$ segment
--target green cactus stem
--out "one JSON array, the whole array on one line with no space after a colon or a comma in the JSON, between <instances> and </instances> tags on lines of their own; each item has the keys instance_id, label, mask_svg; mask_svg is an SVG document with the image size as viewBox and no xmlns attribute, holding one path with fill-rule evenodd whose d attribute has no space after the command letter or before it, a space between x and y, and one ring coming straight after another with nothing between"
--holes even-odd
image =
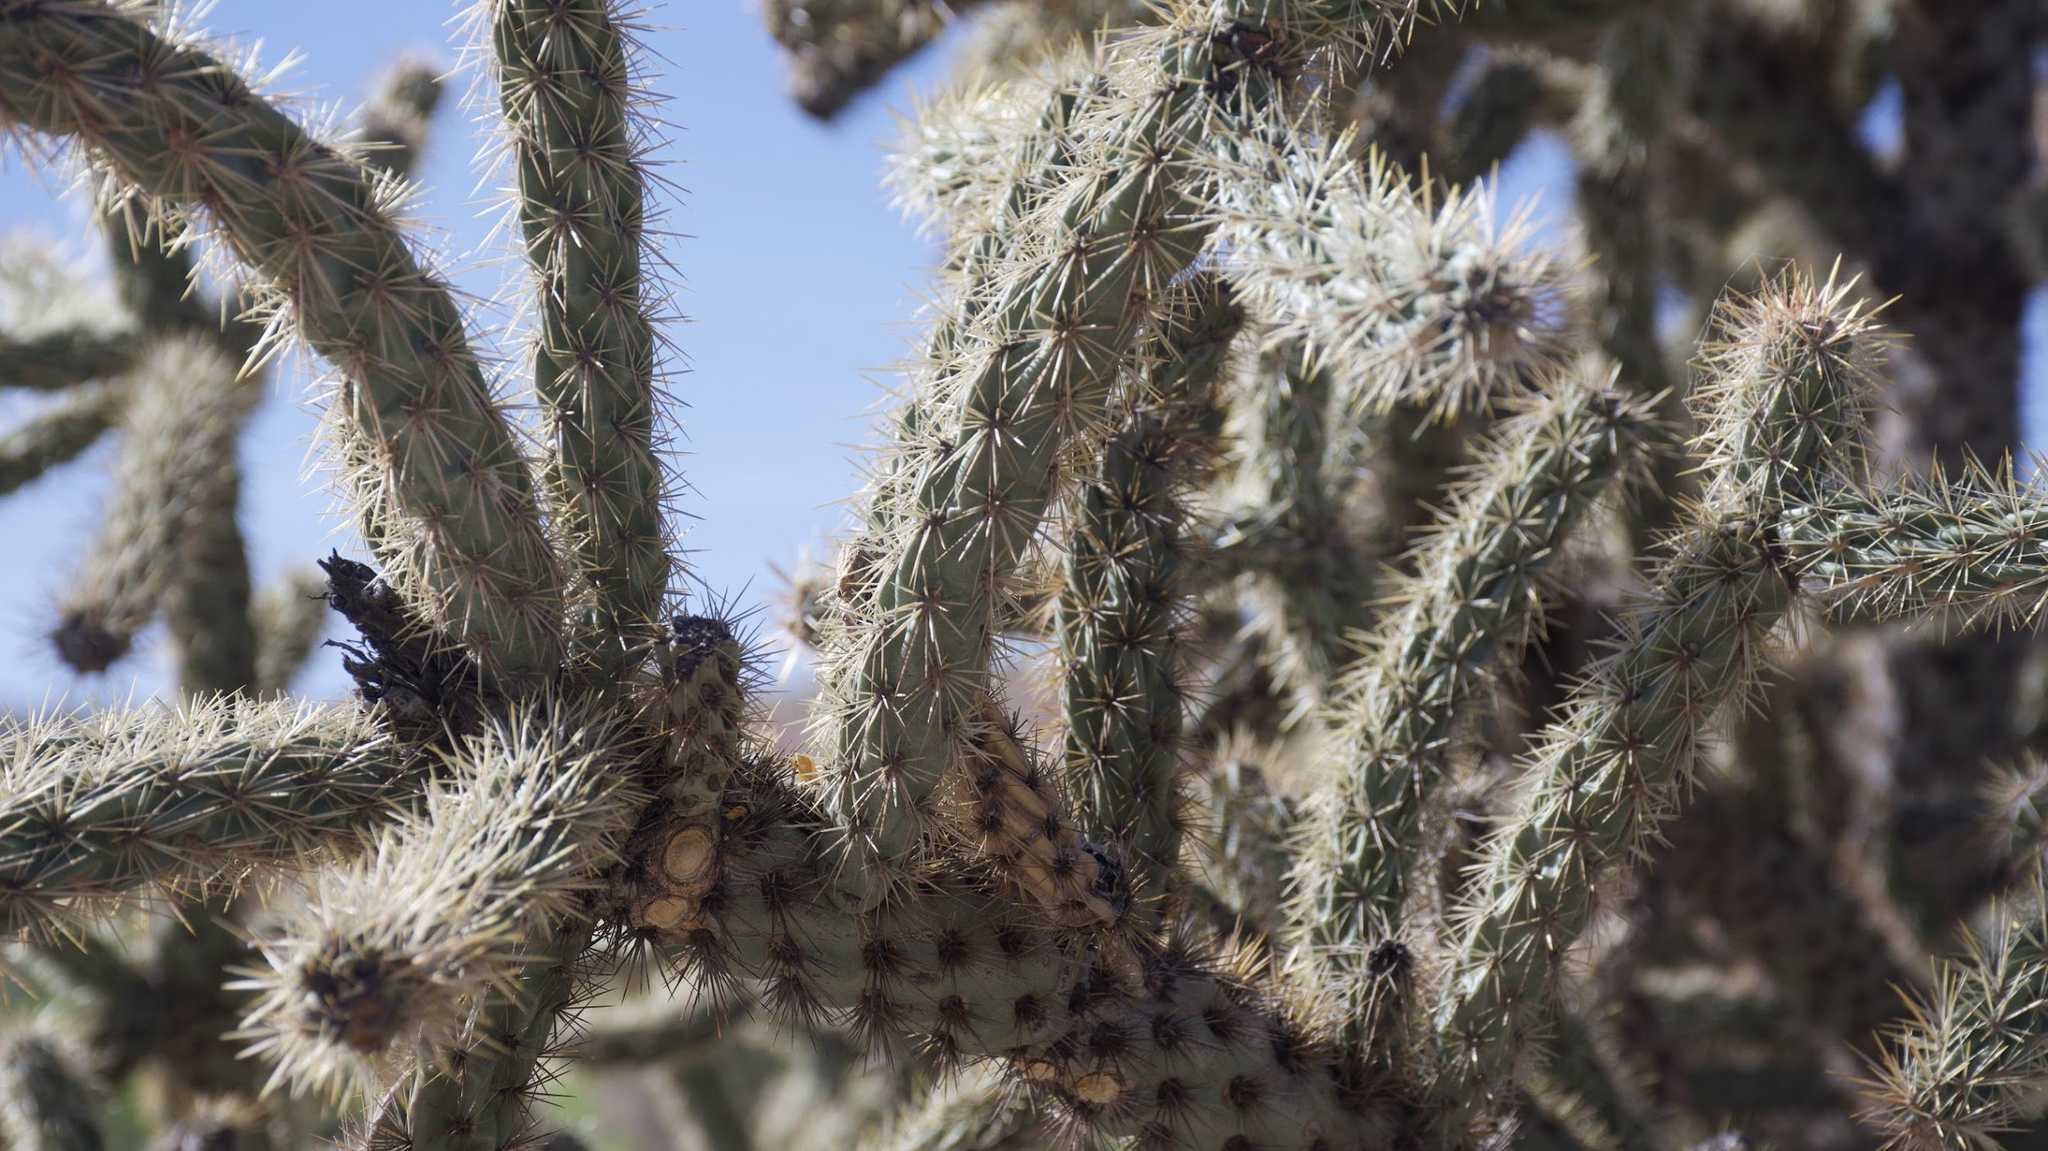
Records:
<instances>
[{"instance_id":1,"label":"green cactus stem","mask_svg":"<svg viewBox=\"0 0 2048 1151\"><path fill-rule=\"evenodd\" d=\"M495 0L486 6L508 148L518 187L516 214L537 289L533 386L552 434L548 482L556 526L573 548L574 593L588 596L590 620L571 640L606 678L657 643L670 576L662 473L655 453L658 383L664 349L655 328L667 303L659 281L658 251L651 245L647 149L653 141L635 84L636 45L604 1Z\"/></svg>"},{"instance_id":2,"label":"green cactus stem","mask_svg":"<svg viewBox=\"0 0 2048 1151\"><path fill-rule=\"evenodd\" d=\"M1938 465L1928 476L1875 487L1848 484L1830 485L1787 507L1778 532L1791 566L1835 618L1870 623L1898 621L1997 628L2037 626L2048 599L2048 493L2036 482L2019 482L2008 463L1994 469L1970 460L1954 477Z\"/></svg>"},{"instance_id":3,"label":"green cactus stem","mask_svg":"<svg viewBox=\"0 0 2048 1151\"><path fill-rule=\"evenodd\" d=\"M386 743L374 718L352 704L323 707L292 703L219 699L192 701L180 709L150 708L98 717L11 721L0 735L0 933L58 942L113 902L147 887L177 888L259 867L302 865L322 847L350 845L363 828L397 815L424 790L429 770Z\"/></svg>"},{"instance_id":4,"label":"green cactus stem","mask_svg":"<svg viewBox=\"0 0 2048 1151\"><path fill-rule=\"evenodd\" d=\"M1695 446L1709 467L1701 504L1655 565L1645 597L1622 612L1612 650L1590 670L1530 752L1506 813L1488 840L1454 926L1454 958L1432 1016L1443 1055L1438 1087L1457 1114L1484 1108L1541 1022L1565 951L1587 924L1607 871L1640 856L1661 822L1675 814L1713 718L1754 691L1770 634L1792 602L1789 574L1781 570L1772 524L1787 500L1853 462L1871 359L1883 345L1844 284L1786 272L1751 296L1724 300L1693 397L1701 431Z\"/></svg>"},{"instance_id":5,"label":"green cactus stem","mask_svg":"<svg viewBox=\"0 0 2048 1151\"><path fill-rule=\"evenodd\" d=\"M874 578L844 605L850 619L819 675L837 744L829 782L877 901L909 879L922 837L934 829L933 796L959 748L951 732L979 706L996 626L1023 552L1052 499L1068 484L1070 445L1101 426L1116 370L1156 320L1168 283L1195 258L1203 239L1186 186L1193 178L1178 157L1199 145L1210 125L1269 94L1284 53L1251 61L1213 32L1234 9L1194 9L1128 43L1132 87L1124 98L1103 101L1095 162L1079 166L1009 258L969 290L996 289L953 355L962 368L951 412L921 440L903 445L893 472L916 480L881 492L902 502L871 517L884 534L865 566ZM1285 33L1309 45L1346 31L1361 35L1381 6L1340 13L1308 5L1287 10Z\"/></svg>"},{"instance_id":6,"label":"green cactus stem","mask_svg":"<svg viewBox=\"0 0 2048 1151\"><path fill-rule=\"evenodd\" d=\"M133 332L105 332L83 329L61 329L25 337L11 335L0 337L0 387L36 391L61 391L83 384L114 379L128 372L137 362L143 344Z\"/></svg>"},{"instance_id":7,"label":"green cactus stem","mask_svg":"<svg viewBox=\"0 0 2048 1151\"><path fill-rule=\"evenodd\" d=\"M802 110L824 121L833 118L856 96L879 81L894 66L919 51L946 27L955 14L974 9L982 0L768 0L764 7L768 32L789 56L789 81L793 96Z\"/></svg>"},{"instance_id":8,"label":"green cactus stem","mask_svg":"<svg viewBox=\"0 0 2048 1151\"><path fill-rule=\"evenodd\" d=\"M1075 511L1058 611L1067 733L1063 752L1066 777L1091 838L1116 845L1127 884L1161 909L1180 858L1183 819L1180 769L1183 702L1177 641L1186 607L1183 582L1189 544L1181 492L1189 477L1187 422L1205 406L1241 317L1220 290L1217 299L1202 308L1189 332L1171 334L1129 418L1105 446L1100 473L1086 488Z\"/></svg>"},{"instance_id":9,"label":"green cactus stem","mask_svg":"<svg viewBox=\"0 0 2048 1151\"><path fill-rule=\"evenodd\" d=\"M260 696L282 696L325 634L329 622L328 581L317 570L301 569L286 574L281 580L259 592L251 606L256 645L254 692Z\"/></svg>"},{"instance_id":10,"label":"green cactus stem","mask_svg":"<svg viewBox=\"0 0 2048 1151\"><path fill-rule=\"evenodd\" d=\"M543 941L579 921L644 801L616 760L631 744L607 713L565 701L517 709L449 752L449 786L430 791L421 810L392 821L361 860L319 876L304 907L283 918L259 943L266 965L247 985L258 993L244 1023L254 1051L265 1053L277 1079L298 1089L338 1087L374 1074L374 1062L400 1034L415 1036L428 1064L457 1047L473 1006L512 996L528 966L548 953Z\"/></svg>"},{"instance_id":11,"label":"green cactus stem","mask_svg":"<svg viewBox=\"0 0 2048 1151\"><path fill-rule=\"evenodd\" d=\"M205 589L167 605L177 568L196 563L208 565L217 536L203 528L217 503L234 501L236 436L261 391L244 380L209 341L188 337L155 341L130 382L123 417L124 438L105 515L77 578L67 587L52 640L64 662L80 672L99 672L125 653L139 630L168 605L198 632L219 624L226 627L199 658L214 664L196 669L210 677L197 685L203 690L233 690L248 679L217 682L218 676L244 670L250 647L246 622L222 621L206 610L219 601ZM228 583L247 576L238 563L226 574ZM189 609L209 618L195 622L184 614ZM239 555L238 532L232 542Z\"/></svg>"},{"instance_id":12,"label":"green cactus stem","mask_svg":"<svg viewBox=\"0 0 2048 1151\"><path fill-rule=\"evenodd\" d=\"M2048 1046L2042 1043L2037 1018L2048 995L2048 920L2043 920L2044 893L2037 879L1992 911L1986 938L1970 941L1967 953L1940 969L1933 989L1895 1029L1861 1087L1866 1106L1862 1117L1888 1136L1887 1147L1911 1151L1970 1151L2006 1145L2001 1137L2033 1117L2030 1102L2048 1080Z\"/></svg>"},{"instance_id":13,"label":"green cactus stem","mask_svg":"<svg viewBox=\"0 0 2048 1151\"><path fill-rule=\"evenodd\" d=\"M1439 523L1415 552L1414 567L1387 596L1393 606L1354 673L1341 686L1332 725L1342 741L1334 787L1319 795L1297 848L1287 918L1310 984L1360 1039L1375 1029L1365 1005L1386 1001L1374 956L1383 943L1414 944L1403 922L1407 862L1420 857L1420 820L1451 745L1455 720L1480 688L1480 675L1503 649L1512 649L1542 624L1540 578L1569 533L1618 476L1640 466L1653 421L1645 408L1626 399L1607 382L1580 374L1554 379L1550 393L1473 446L1473 469L1455 491Z\"/></svg>"},{"instance_id":14,"label":"green cactus stem","mask_svg":"<svg viewBox=\"0 0 2048 1151\"><path fill-rule=\"evenodd\" d=\"M75 389L23 423L0 435L0 495L10 494L87 451L119 420L126 396L118 385L96 384Z\"/></svg>"},{"instance_id":15,"label":"green cactus stem","mask_svg":"<svg viewBox=\"0 0 2048 1151\"><path fill-rule=\"evenodd\" d=\"M343 382L328 410L345 437L361 442L352 484L396 519L386 532L389 554L401 561L393 577L412 590L426 615L475 651L483 666L516 690L531 689L552 675L559 661L561 587L512 427L491 396L448 288L419 262L361 170L342 154L312 138L202 46L166 40L127 8L8 0L0 15L10 32L0 43L0 119L21 130L79 139L94 159L166 213L204 211L221 239L288 304L300 334L336 368Z\"/></svg>"}]
</instances>

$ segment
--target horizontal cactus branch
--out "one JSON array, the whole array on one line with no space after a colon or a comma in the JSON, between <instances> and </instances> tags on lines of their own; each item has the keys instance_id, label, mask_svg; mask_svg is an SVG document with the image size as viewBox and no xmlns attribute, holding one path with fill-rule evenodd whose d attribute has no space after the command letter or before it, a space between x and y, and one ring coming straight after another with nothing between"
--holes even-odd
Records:
<instances>
[{"instance_id":1,"label":"horizontal cactus branch","mask_svg":"<svg viewBox=\"0 0 2048 1151\"><path fill-rule=\"evenodd\" d=\"M1545 253L1530 250L1522 217L1497 229L1487 194L1449 191L1438 205L1412 187L1407 175L1376 157L1361 165L1348 138L1319 143L1308 126L1272 115L1219 147L1205 213L1216 229L1223 273L1241 290L1247 306L1278 323L1276 337L1298 340L1343 379L1342 405L1354 421L1406 405L1447 419L1525 388L1559 361L1572 330L1565 268Z\"/></svg>"},{"instance_id":2,"label":"horizontal cactus branch","mask_svg":"<svg viewBox=\"0 0 2048 1151\"><path fill-rule=\"evenodd\" d=\"M2038 626L2044 603L2048 603L2048 489L2016 478L2009 463L1994 469L1972 461L1953 479L1938 465L1929 476L1873 489L1851 484L1832 485L1815 492L1811 500L1790 504L1780 522L1780 538L1791 566L1834 617L1863 622L1901 621L1997 628Z\"/></svg>"},{"instance_id":3,"label":"horizontal cactus branch","mask_svg":"<svg viewBox=\"0 0 2048 1151\"><path fill-rule=\"evenodd\" d=\"M264 101L226 64L201 47L165 39L127 8L9 0L0 10L0 119L21 130L77 139L94 159L167 212L202 211L229 248L287 302L300 332L343 378L329 415L368 448L352 481L403 518L390 534L401 566L392 576L412 589L428 617L474 650L485 669L523 691L551 676L560 656L560 577L545 541L533 491L512 427L491 396L448 288L421 266L361 169Z\"/></svg>"},{"instance_id":4,"label":"horizontal cactus branch","mask_svg":"<svg viewBox=\"0 0 2048 1151\"><path fill-rule=\"evenodd\" d=\"M619 742L607 714L571 703L550 703L523 710L471 737L451 753L447 787L430 792L419 812L393 821L359 862L319 877L305 907L259 941L267 968L248 982L257 995L244 1026L281 1081L297 1089L348 1087L402 1033L417 1035L428 1062L457 1042L470 1007L512 994L525 967L537 957L532 942L579 917L627 831L639 799L614 760Z\"/></svg>"},{"instance_id":5,"label":"horizontal cactus branch","mask_svg":"<svg viewBox=\"0 0 2048 1151\"><path fill-rule=\"evenodd\" d=\"M650 225L650 195L657 190L646 155L654 137L636 83L636 45L604 0L565 4L544 0L490 0L490 35L510 160L518 178L517 221L537 289L533 386L553 436L546 464L556 526L574 546L576 593L590 597L589 631L573 639L606 676L656 643L670 577L662 479L654 442L662 345L654 327L666 305Z\"/></svg>"},{"instance_id":6,"label":"horizontal cactus branch","mask_svg":"<svg viewBox=\"0 0 2048 1151\"><path fill-rule=\"evenodd\" d=\"M762 1008L786 1018L838 1021L874 1048L915 1050L942 1061L999 1059L1006 1076L1085 1133L1136 1136L1144 1146L1359 1148L1384 1146L1395 1115L1367 1084L1341 1082L1320 1051L1250 987L1184 950L1140 948L1136 985L1093 969L1086 947L1029 911L1019 912L970 876L933 873L889 906L864 910L864 887L832 846L832 826L765 772L753 772L729 798L747 814L729 829L727 867L708 909L710 923L678 939L684 975L702 986L750 983Z\"/></svg>"},{"instance_id":7,"label":"horizontal cactus branch","mask_svg":"<svg viewBox=\"0 0 2048 1151\"><path fill-rule=\"evenodd\" d=\"M0 338L0 387L36 391L58 391L89 382L110 380L125 374L138 361L144 342L131 331L104 332L78 329L63 329L26 337L9 335Z\"/></svg>"},{"instance_id":8,"label":"horizontal cactus branch","mask_svg":"<svg viewBox=\"0 0 2048 1151\"><path fill-rule=\"evenodd\" d=\"M388 742L373 717L351 704L315 708L296 703L201 700L177 710L152 707L94 718L38 719L10 724L0 738L0 933L58 940L144 886L177 888L258 868L301 864L323 847L346 847L368 826L396 817L424 791L432 770Z\"/></svg>"},{"instance_id":9,"label":"horizontal cactus branch","mask_svg":"<svg viewBox=\"0 0 2048 1151\"><path fill-rule=\"evenodd\" d=\"M1302 949L1311 984L1362 1037L1373 1029L1365 1006L1388 999L1377 986L1385 972L1372 959L1382 945L1411 943L1402 921L1406 862L1420 857L1420 814L1444 765L1456 718L1479 688L1480 675L1494 657L1542 626L1539 581L1569 532L1619 476L1641 468L1653 425L1648 410L1597 378L1566 377L1553 381L1553 392L1503 424L1493 437L1474 446L1471 470L1414 556L1414 572L1387 595L1394 607L1356 670L1340 688L1334 725L1343 740L1339 771L1330 790L1318 794L1313 816L1298 847L1288 910L1291 943Z\"/></svg>"},{"instance_id":10,"label":"horizontal cactus branch","mask_svg":"<svg viewBox=\"0 0 2048 1151\"><path fill-rule=\"evenodd\" d=\"M42 477L45 473L70 461L87 451L117 422L127 397L118 385L91 385L76 389L30 419L0 435L0 495L8 494Z\"/></svg>"}]
</instances>

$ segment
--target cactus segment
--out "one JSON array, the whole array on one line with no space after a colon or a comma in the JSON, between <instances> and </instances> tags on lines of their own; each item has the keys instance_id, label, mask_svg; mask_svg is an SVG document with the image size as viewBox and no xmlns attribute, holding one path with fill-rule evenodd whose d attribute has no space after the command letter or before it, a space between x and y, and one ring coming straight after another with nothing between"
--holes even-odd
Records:
<instances>
[{"instance_id":1,"label":"cactus segment","mask_svg":"<svg viewBox=\"0 0 2048 1151\"><path fill-rule=\"evenodd\" d=\"M662 471L654 449L663 347L655 327L666 304L651 227L649 196L656 188L645 153L653 141L636 84L636 44L604 0L493 0L485 6L510 159L517 178L516 216L540 305L534 331L533 382L553 444L544 464L555 523L574 553L572 594L588 597L588 619L571 632L578 654L595 659L597 677L607 679L658 642L670 574Z\"/></svg>"},{"instance_id":2,"label":"cactus segment","mask_svg":"<svg viewBox=\"0 0 2048 1151\"><path fill-rule=\"evenodd\" d=\"M1570 531L1617 478L1638 467L1653 424L1648 411L1601 380L1580 375L1560 378L1548 398L1530 405L1473 448L1473 463L1432 533L1415 549L1413 574L1402 577L1387 599L1394 605L1355 671L1340 687L1331 726L1342 739L1334 788L1318 797L1298 845L1287 910L1290 932L1315 991L1360 1037L1374 1030L1367 1005L1384 1000L1374 954L1384 943L1413 944L1403 920L1407 861L1420 857L1420 817L1444 764L1455 720L1480 687L1480 674L1496 656L1542 626L1540 579Z\"/></svg>"},{"instance_id":3,"label":"cactus segment","mask_svg":"<svg viewBox=\"0 0 2048 1151\"><path fill-rule=\"evenodd\" d=\"M352 482L370 503L387 511L389 553L402 561L394 574L433 621L473 649L486 669L516 690L530 690L553 675L560 653L561 587L513 428L490 393L448 286L423 268L360 168L253 93L245 80L201 46L163 37L125 6L11 4L5 14L9 34L0 40L0 119L15 129L77 139L97 162L166 213L201 212L236 256L265 279L310 345L335 368L343 382L328 410L345 442L360 442Z\"/></svg>"}]
</instances>

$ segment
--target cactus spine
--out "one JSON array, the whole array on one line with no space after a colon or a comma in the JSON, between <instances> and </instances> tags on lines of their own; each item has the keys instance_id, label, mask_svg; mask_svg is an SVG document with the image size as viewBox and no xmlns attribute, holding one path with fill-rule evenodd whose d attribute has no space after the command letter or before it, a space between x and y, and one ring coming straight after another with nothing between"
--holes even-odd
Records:
<instances>
[{"instance_id":1,"label":"cactus spine","mask_svg":"<svg viewBox=\"0 0 2048 1151\"><path fill-rule=\"evenodd\" d=\"M1417 551L1414 571L1390 597L1398 605L1357 670L1340 688L1341 772L1311 817L1291 880L1289 925L1320 994L1337 1000L1337 1013L1365 1035L1374 1030L1366 1006L1379 1000L1376 948L1405 943L1403 862L1417 853L1421 812L1441 769L1454 718L1476 689L1479 674L1496 653L1541 626L1538 580L1568 531L1616 475L1635 465L1650 424L1646 413L1602 382L1565 378L1555 392L1504 424L1493 442L1478 446L1473 457L1485 462L1457 492L1438 529Z\"/></svg>"},{"instance_id":2,"label":"cactus spine","mask_svg":"<svg viewBox=\"0 0 2048 1151\"><path fill-rule=\"evenodd\" d=\"M420 265L359 169L249 91L244 81L201 47L166 41L127 11L91 6L57 8L17 1L5 11L11 32L0 52L0 119L21 128L81 138L94 156L169 212L204 209L226 243L288 303L304 336L342 375L331 412L346 436L365 444L367 469L352 480L404 518L391 526L402 575L432 619L477 652L487 669L523 691L546 677L560 650L560 581L512 430L490 394L447 287ZM268 177L245 177L265 165Z\"/></svg>"},{"instance_id":3,"label":"cactus spine","mask_svg":"<svg viewBox=\"0 0 2048 1151\"><path fill-rule=\"evenodd\" d=\"M628 34L601 1L563 5L534 0L494 0L486 6L511 159L518 181L518 221L539 299L533 384L553 431L557 473L550 478L558 528L572 541L577 581L593 601L587 635L575 637L578 646L605 645L610 649L590 652L604 672L618 667L656 639L669 575L661 475L654 451L661 295L653 274L644 168L649 131L639 118Z\"/></svg>"}]
</instances>

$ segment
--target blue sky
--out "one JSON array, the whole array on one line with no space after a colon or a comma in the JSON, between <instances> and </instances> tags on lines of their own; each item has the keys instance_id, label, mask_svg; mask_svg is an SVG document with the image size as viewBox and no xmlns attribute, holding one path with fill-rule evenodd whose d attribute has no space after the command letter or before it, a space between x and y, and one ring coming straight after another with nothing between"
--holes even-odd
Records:
<instances>
[{"instance_id":1,"label":"blue sky","mask_svg":"<svg viewBox=\"0 0 2048 1151\"><path fill-rule=\"evenodd\" d=\"M717 593L760 603L775 593L770 564L790 565L806 545L819 551L858 484L857 456L892 365L909 345L934 249L916 237L878 186L884 148L913 87L928 89L944 78L945 48L927 54L828 127L810 121L784 96L782 65L749 0L694 0L665 4L651 16L652 88L668 96L668 177L681 188L668 213L687 324L673 334L691 369L674 382L685 411L688 545L696 578ZM56 664L44 641L58 590L70 578L101 501L109 443L0 503L0 533L9 557L0 567L0 707L145 696L168 688L168 661L156 636L106 675L83 681ZM312 104L353 106L387 62L407 51L452 66L452 5L422 0L362 0L346 5L217 0L203 25L216 36L262 41L266 61L296 49L302 57L282 87ZM360 555L316 479L301 478L314 420L304 404L305 377L273 372L274 393L244 440L243 520L260 582L339 547ZM438 114L421 178L429 191L418 212L433 245L466 291L489 297L504 280L503 251L484 248L496 212L472 165L479 136L452 100ZM0 234L37 233L54 239L69 259L96 269L103 257L80 202L11 155L0 160ZM1568 201L1563 153L1554 140L1537 140L1503 171L1503 203L1541 194L1541 214L1554 218ZM332 655L318 658L297 686L308 694L336 695L347 686ZM0 424L18 417L34 402L0 393Z\"/></svg>"}]
</instances>

